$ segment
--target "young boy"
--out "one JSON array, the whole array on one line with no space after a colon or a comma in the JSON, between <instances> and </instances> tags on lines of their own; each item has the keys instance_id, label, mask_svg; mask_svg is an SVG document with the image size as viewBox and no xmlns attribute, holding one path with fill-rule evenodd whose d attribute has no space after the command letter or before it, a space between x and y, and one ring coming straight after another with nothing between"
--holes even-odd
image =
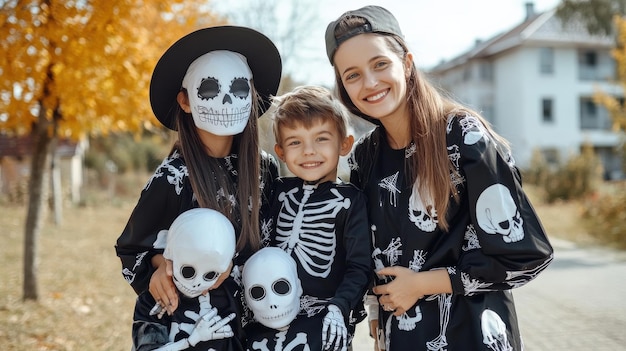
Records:
<instances>
[{"instance_id":1,"label":"young boy","mask_svg":"<svg viewBox=\"0 0 626 351\"><path fill-rule=\"evenodd\" d=\"M151 293L147 290L139 295L136 301L132 331L133 351L147 350L171 351L176 350L206 350L223 351L244 350L243 333L232 320L237 316L241 316L238 302L235 298L239 289L234 282L223 281L230 272L232 262L235 252L235 233L231 222L218 211L206 208L194 208L180 214L174 221L167 232L164 255L168 269L172 274L174 282L179 294L179 304L172 314L166 314L161 302L154 300ZM225 289L210 290L218 284L224 285Z\"/></svg>"},{"instance_id":2,"label":"young boy","mask_svg":"<svg viewBox=\"0 0 626 351\"><path fill-rule=\"evenodd\" d=\"M360 310L358 316L353 315L361 304L372 274L370 251L370 236L364 197L361 191L337 178L339 158L350 153L354 138L347 133L347 112L343 106L327 89L320 87L304 86L282 96L273 98L276 108L274 115L275 152L295 177L278 178L274 183L270 232L264 240L269 246L279 247L292 256L296 263L303 290L300 313L290 325L284 345L290 344L289 337L305 333L308 337L307 342L310 350L345 350L350 344L356 323L362 319L364 311ZM249 346L256 342L271 341L277 338L257 331L253 323L249 328L248 341Z\"/></svg>"}]
</instances>

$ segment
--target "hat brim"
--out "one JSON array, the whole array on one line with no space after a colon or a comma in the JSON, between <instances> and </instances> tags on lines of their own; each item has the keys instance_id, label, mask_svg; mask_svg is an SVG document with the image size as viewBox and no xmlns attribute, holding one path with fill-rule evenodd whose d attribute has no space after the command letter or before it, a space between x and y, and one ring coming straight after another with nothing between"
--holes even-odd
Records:
<instances>
[{"instance_id":1,"label":"hat brim","mask_svg":"<svg viewBox=\"0 0 626 351\"><path fill-rule=\"evenodd\" d=\"M276 94L281 78L282 63L279 52L271 40L257 31L250 28L235 26L217 26L198 30L183 37L170 46L158 61L153 72L150 84L150 101L153 112L159 121L166 127L172 130L176 130L176 97L181 88L182 82L190 64L199 57L214 50L226 50L236 52L246 57L253 76L254 85L261 98L259 116L271 106L271 96Z\"/></svg>"}]
</instances>

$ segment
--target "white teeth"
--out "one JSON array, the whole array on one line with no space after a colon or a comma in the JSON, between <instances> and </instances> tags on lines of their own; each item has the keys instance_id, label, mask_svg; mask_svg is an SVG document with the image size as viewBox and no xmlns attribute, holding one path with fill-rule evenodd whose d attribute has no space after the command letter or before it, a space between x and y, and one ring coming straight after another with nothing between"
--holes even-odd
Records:
<instances>
[{"instance_id":1,"label":"white teeth","mask_svg":"<svg viewBox=\"0 0 626 351\"><path fill-rule=\"evenodd\" d=\"M374 101L380 99L386 95L387 93L387 91L383 91L385 92L382 92L373 96L367 98L367 101Z\"/></svg>"}]
</instances>

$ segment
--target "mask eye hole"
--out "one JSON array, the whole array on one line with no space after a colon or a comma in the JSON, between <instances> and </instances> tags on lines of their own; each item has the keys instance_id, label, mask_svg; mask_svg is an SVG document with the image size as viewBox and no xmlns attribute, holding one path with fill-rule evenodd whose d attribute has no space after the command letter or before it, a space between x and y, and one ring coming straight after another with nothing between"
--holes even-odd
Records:
<instances>
[{"instance_id":1,"label":"mask eye hole","mask_svg":"<svg viewBox=\"0 0 626 351\"><path fill-rule=\"evenodd\" d=\"M247 98L250 92L250 87L248 83L248 80L244 78L235 78L231 84L230 91L231 94L238 98L243 99Z\"/></svg>"},{"instance_id":2,"label":"mask eye hole","mask_svg":"<svg viewBox=\"0 0 626 351\"><path fill-rule=\"evenodd\" d=\"M266 295L265 290L262 286L257 285L253 286L249 289L249 294L252 299L256 301L262 300L265 296Z\"/></svg>"},{"instance_id":3,"label":"mask eye hole","mask_svg":"<svg viewBox=\"0 0 626 351\"><path fill-rule=\"evenodd\" d=\"M212 77L208 77L203 79L198 89L197 97L203 100L208 100L216 97L220 93L220 88L218 80Z\"/></svg>"},{"instance_id":4,"label":"mask eye hole","mask_svg":"<svg viewBox=\"0 0 626 351\"><path fill-rule=\"evenodd\" d=\"M206 281L211 281L216 279L219 275L220 274L214 271L212 271L207 273L206 273L203 278Z\"/></svg>"},{"instance_id":5,"label":"mask eye hole","mask_svg":"<svg viewBox=\"0 0 626 351\"><path fill-rule=\"evenodd\" d=\"M185 278L186 279L191 279L195 277L196 273L195 269L191 266L182 266L180 269L181 276Z\"/></svg>"},{"instance_id":6,"label":"mask eye hole","mask_svg":"<svg viewBox=\"0 0 626 351\"><path fill-rule=\"evenodd\" d=\"M278 280L272 284L272 288L274 292L278 295L286 295L290 293L291 291L291 285L287 280L283 279Z\"/></svg>"}]
</instances>

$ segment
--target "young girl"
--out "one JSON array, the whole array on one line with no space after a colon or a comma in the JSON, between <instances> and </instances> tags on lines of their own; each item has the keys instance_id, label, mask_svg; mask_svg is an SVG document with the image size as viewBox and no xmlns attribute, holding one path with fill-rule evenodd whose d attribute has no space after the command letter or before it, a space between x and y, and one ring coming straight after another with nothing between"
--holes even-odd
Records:
<instances>
[{"instance_id":1,"label":"young girl","mask_svg":"<svg viewBox=\"0 0 626 351\"><path fill-rule=\"evenodd\" d=\"M178 140L167 157L157 169L142 191L140 198L116 244L116 251L122 262L122 273L138 295L148 289L157 304L156 309L163 308L171 315L178 306L178 295L162 254L167 230L178 215L191 208L202 207L218 210L233 223L237 240L235 259L231 270L222 274L212 289L219 289L226 283L231 282L240 285L240 270L244 262L260 245L260 212L264 211L269 197L270 182L278 175L276 161L267 154L260 152L256 119L271 105L270 96L276 94L281 75L281 59L275 46L266 36L249 28L230 26L221 26L202 29L189 34L174 43L161 57L154 70L150 87L150 98L153 111L163 125L178 132ZM143 337L134 335L134 339Z\"/></svg>"},{"instance_id":2,"label":"young girl","mask_svg":"<svg viewBox=\"0 0 626 351\"><path fill-rule=\"evenodd\" d=\"M328 57L335 70L339 95L351 112L376 124L377 128L359 140L350 159L351 181L364 190L368 199L368 213L373 235L373 257L377 276L373 292L378 298L376 332L381 350L522 350L522 344L511 289L528 283L547 267L553 256L553 250L533 209L522 189L520 176L505 140L494 132L479 114L440 94L418 71L394 16L382 7L368 6L344 14L328 25L326 33L326 46Z\"/></svg>"}]
</instances>

